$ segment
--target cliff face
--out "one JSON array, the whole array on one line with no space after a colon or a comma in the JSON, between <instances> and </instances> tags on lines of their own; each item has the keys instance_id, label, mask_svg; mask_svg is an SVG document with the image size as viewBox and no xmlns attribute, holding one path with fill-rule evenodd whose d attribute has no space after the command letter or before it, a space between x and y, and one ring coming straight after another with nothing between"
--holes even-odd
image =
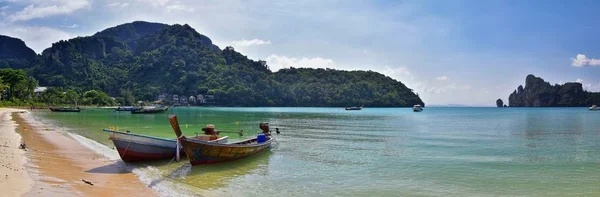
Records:
<instances>
[{"instance_id":1,"label":"cliff face","mask_svg":"<svg viewBox=\"0 0 600 197\"><path fill-rule=\"evenodd\" d=\"M500 99L499 98L496 102L497 107L503 107L504 104L502 100Z\"/></svg>"},{"instance_id":2,"label":"cliff face","mask_svg":"<svg viewBox=\"0 0 600 197\"><path fill-rule=\"evenodd\" d=\"M23 68L30 65L35 59L37 54L33 50L26 46L26 45L23 41L19 39L6 36L0 35L0 68Z\"/></svg>"},{"instance_id":3,"label":"cliff face","mask_svg":"<svg viewBox=\"0 0 600 197\"><path fill-rule=\"evenodd\" d=\"M526 80L525 87L519 86L509 97L509 105L512 107L558 107L562 106L566 107L585 106L589 106L596 103L600 103L597 95L600 93L593 93L583 90L582 83L571 82L560 85L552 85L540 78L533 75L527 75Z\"/></svg>"}]
</instances>

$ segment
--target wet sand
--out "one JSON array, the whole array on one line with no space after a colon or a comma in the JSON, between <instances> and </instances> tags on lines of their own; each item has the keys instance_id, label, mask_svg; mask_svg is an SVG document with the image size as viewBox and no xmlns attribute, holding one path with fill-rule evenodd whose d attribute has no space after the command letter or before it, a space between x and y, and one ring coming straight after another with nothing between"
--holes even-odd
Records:
<instances>
[{"instance_id":1,"label":"wet sand","mask_svg":"<svg viewBox=\"0 0 600 197\"><path fill-rule=\"evenodd\" d=\"M15 132L17 125L11 118L12 112L23 111L23 110L0 108L0 171L0 196L20 196L29 191L33 182L29 176L25 167L26 161L25 151L19 148L21 141L21 136Z\"/></svg>"},{"instance_id":2,"label":"wet sand","mask_svg":"<svg viewBox=\"0 0 600 197\"><path fill-rule=\"evenodd\" d=\"M157 196L155 192L141 183L131 171L125 167L118 165L117 161L112 161L104 157L85 147L75 140L68 136L44 125L34 124L24 120L23 114L16 114L12 116L19 126L15 129L21 135L24 142L27 146L26 156L28 161L25 165L30 176L33 180L31 188L23 196L142 196L146 197ZM83 180L90 181L93 185L87 184ZM3 162L6 160L2 157Z\"/></svg>"}]
</instances>

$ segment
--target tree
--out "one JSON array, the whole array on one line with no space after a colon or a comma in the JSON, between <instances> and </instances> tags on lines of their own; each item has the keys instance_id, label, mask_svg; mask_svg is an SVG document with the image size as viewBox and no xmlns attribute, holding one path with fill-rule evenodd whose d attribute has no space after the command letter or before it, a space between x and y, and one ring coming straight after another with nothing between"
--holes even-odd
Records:
<instances>
[{"instance_id":1,"label":"tree","mask_svg":"<svg viewBox=\"0 0 600 197\"><path fill-rule=\"evenodd\" d=\"M76 91L72 89L68 89L65 94L65 98L66 102L71 103L69 104L74 104L76 107L78 104L78 103L80 96Z\"/></svg>"},{"instance_id":2,"label":"tree","mask_svg":"<svg viewBox=\"0 0 600 197\"><path fill-rule=\"evenodd\" d=\"M18 86L23 86L24 88L24 85L20 85L26 82L26 75L24 71L10 68L6 68L4 69L0 69L0 78L9 86L8 89L8 99L11 99L16 93L22 91L17 89Z\"/></svg>"},{"instance_id":3,"label":"tree","mask_svg":"<svg viewBox=\"0 0 600 197\"><path fill-rule=\"evenodd\" d=\"M64 95L62 90L58 88L54 87L49 87L46 91L41 94L40 96L43 102L44 102L49 106L57 104L61 102L62 102L63 99L65 95Z\"/></svg>"},{"instance_id":4,"label":"tree","mask_svg":"<svg viewBox=\"0 0 600 197\"><path fill-rule=\"evenodd\" d=\"M121 92L120 94L123 100L123 103L120 103L124 105L131 106L135 105L135 98L132 92L128 90L121 90Z\"/></svg>"},{"instance_id":5,"label":"tree","mask_svg":"<svg viewBox=\"0 0 600 197\"><path fill-rule=\"evenodd\" d=\"M114 100L105 93L101 91L95 90L88 90L90 91L86 91L83 95L83 103L87 105L110 106L109 105L114 105Z\"/></svg>"}]
</instances>

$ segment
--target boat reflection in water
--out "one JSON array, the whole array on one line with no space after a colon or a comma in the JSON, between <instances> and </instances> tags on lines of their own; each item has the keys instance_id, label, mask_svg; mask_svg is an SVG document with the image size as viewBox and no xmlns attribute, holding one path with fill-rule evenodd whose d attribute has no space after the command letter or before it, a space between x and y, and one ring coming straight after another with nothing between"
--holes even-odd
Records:
<instances>
[{"instance_id":1,"label":"boat reflection in water","mask_svg":"<svg viewBox=\"0 0 600 197\"><path fill-rule=\"evenodd\" d=\"M188 168L182 181L198 189L207 190L213 190L221 188L231 184L238 178L250 175L256 175L260 176L267 175L268 171L269 157L272 153L267 151L245 159L222 163L215 165L208 165L196 166Z\"/></svg>"}]
</instances>

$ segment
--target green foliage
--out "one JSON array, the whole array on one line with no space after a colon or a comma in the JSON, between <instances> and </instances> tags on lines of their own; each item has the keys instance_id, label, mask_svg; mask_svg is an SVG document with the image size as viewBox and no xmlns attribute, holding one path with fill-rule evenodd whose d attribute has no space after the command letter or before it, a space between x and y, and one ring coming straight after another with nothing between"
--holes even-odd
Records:
<instances>
[{"instance_id":1,"label":"green foliage","mask_svg":"<svg viewBox=\"0 0 600 197\"><path fill-rule=\"evenodd\" d=\"M252 60L230 48L221 51L207 36L198 33L188 25L170 25L142 22L134 22L107 29L89 37L81 37L55 43L43 52L36 64L29 65L28 72L38 79L41 85L55 87L72 87L85 92L82 99L83 104L109 105L115 102L107 95L113 95L119 104L134 105L136 100L155 101L160 93L174 94L187 97L200 94L214 95L215 104L225 106L354 106L358 105L387 107L400 106L425 105L419 97L402 83L378 73L370 71L343 71L327 69L285 69L272 73L264 62ZM48 102L62 102L58 95L50 94L43 98Z\"/></svg>"},{"instance_id":2,"label":"green foliage","mask_svg":"<svg viewBox=\"0 0 600 197\"><path fill-rule=\"evenodd\" d=\"M525 88L519 86L509 97L509 105L512 107L578 107L589 106L597 104L600 104L600 93L593 93L585 91L581 83L572 82L561 85L557 84L553 86L546 82L542 79L533 75L528 75L526 78L526 83Z\"/></svg>"},{"instance_id":3,"label":"green foliage","mask_svg":"<svg viewBox=\"0 0 600 197\"><path fill-rule=\"evenodd\" d=\"M72 104L76 106L77 106L79 102L80 96L76 91L72 89L68 89L65 94L65 102L68 103Z\"/></svg>"},{"instance_id":4,"label":"green foliage","mask_svg":"<svg viewBox=\"0 0 600 197\"><path fill-rule=\"evenodd\" d=\"M83 99L82 103L86 105L91 105L106 106L110 106L114 105L114 100L105 93L101 91L95 90L89 90L91 91L86 91L83 95Z\"/></svg>"}]
</instances>

